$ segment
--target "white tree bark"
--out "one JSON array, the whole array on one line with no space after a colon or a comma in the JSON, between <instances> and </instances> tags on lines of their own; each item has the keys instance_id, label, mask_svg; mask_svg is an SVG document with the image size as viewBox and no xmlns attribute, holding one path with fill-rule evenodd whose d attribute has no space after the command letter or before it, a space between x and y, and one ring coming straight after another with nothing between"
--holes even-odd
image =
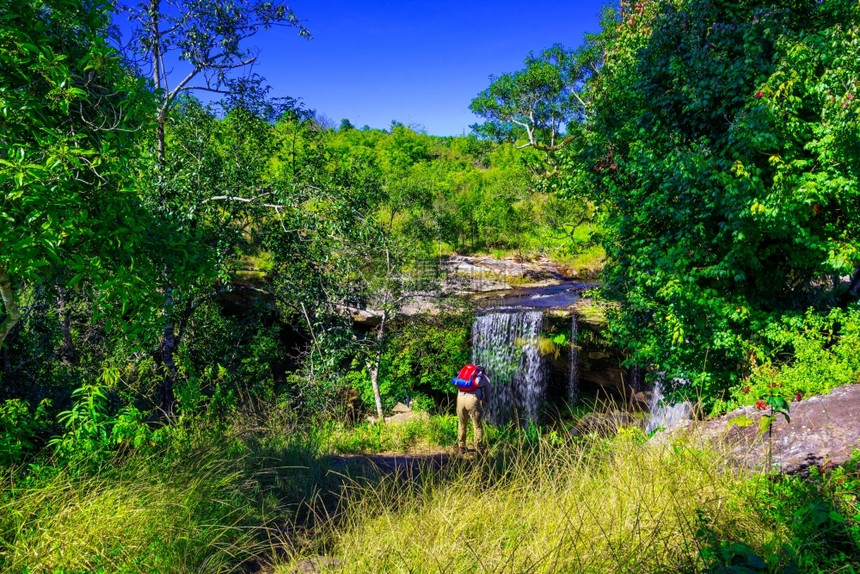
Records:
<instances>
[{"instance_id":1,"label":"white tree bark","mask_svg":"<svg viewBox=\"0 0 860 574\"><path fill-rule=\"evenodd\" d=\"M0 326L0 347L4 342L6 337L10 331L21 319L21 314L16 301L10 278L8 273L8 269L5 265L0 267L0 294L5 308L6 318Z\"/></svg>"},{"instance_id":2,"label":"white tree bark","mask_svg":"<svg viewBox=\"0 0 860 574\"><path fill-rule=\"evenodd\" d=\"M388 311L383 309L382 317L377 334L377 346L375 358L370 371L371 381L379 422L383 421L383 412L382 408L381 395L378 382L378 376L381 363L381 358L383 346L384 332Z\"/></svg>"}]
</instances>

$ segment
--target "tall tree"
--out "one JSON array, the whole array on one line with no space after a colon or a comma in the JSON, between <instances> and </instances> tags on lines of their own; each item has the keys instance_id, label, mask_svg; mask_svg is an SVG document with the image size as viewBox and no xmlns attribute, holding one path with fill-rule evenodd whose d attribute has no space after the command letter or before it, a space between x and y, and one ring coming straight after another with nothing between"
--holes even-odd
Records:
<instances>
[{"instance_id":1,"label":"tall tree","mask_svg":"<svg viewBox=\"0 0 860 574\"><path fill-rule=\"evenodd\" d=\"M225 97L230 108L244 108L248 111L260 111L267 94L260 77L247 72L258 56L246 43L259 32L278 26L296 28L301 36L310 36L291 9L281 2L265 0L231 0L224 2L200 2L193 0L150 0L144 3L122 5L133 27L126 50L144 76L151 78L151 87L157 100L154 169L149 182L148 203L161 223L163 245L153 253L161 267L160 289L164 295L162 336L157 357L164 370L160 393L161 408L171 413L177 369L174 356L181 341L181 322L200 304L191 293L203 278L216 276L220 271L208 265L219 258L218 249L209 242L200 243L200 223L211 223L218 229L218 223L207 220L203 213L219 202L234 204L223 212L232 214L235 206L268 205L258 185L236 188L239 178L188 180L184 166L170 166L168 124L177 105L193 92L211 92ZM201 251L187 250L185 246L194 243L211 247ZM259 185L260 170L253 175ZM184 310L177 316L177 303Z\"/></svg>"},{"instance_id":2,"label":"tall tree","mask_svg":"<svg viewBox=\"0 0 860 574\"><path fill-rule=\"evenodd\" d=\"M531 148L536 151L522 157L536 177L538 189L555 193L569 204L564 219L554 224L573 241L574 234L580 225L591 222L595 214L594 204L586 198L588 179L579 177L579 173L566 164L570 155L575 155L587 139L585 128L591 111L589 83L594 82L600 71L601 52L599 38L589 35L580 49L571 50L557 44L537 55L531 54L525 59L525 69L491 78L491 84L471 102L470 109L486 121L482 124L477 124L471 127L482 136L514 142L521 148Z\"/></svg>"},{"instance_id":3,"label":"tall tree","mask_svg":"<svg viewBox=\"0 0 860 574\"><path fill-rule=\"evenodd\" d=\"M586 116L588 109L584 91L585 83L598 69L594 51L587 47L577 50L569 50L557 44L536 55L532 53L525 59L525 69L491 78L491 85L481 92L470 104L471 111L486 119L485 123L472 126L484 135L514 141L524 139L523 147L530 146L543 151L553 152L563 147L574 138L577 126Z\"/></svg>"},{"instance_id":4,"label":"tall tree","mask_svg":"<svg viewBox=\"0 0 860 574\"><path fill-rule=\"evenodd\" d=\"M201 2L193 0L150 0L139 4L126 4L121 7L134 26L128 46L143 74L150 77L159 102L157 113L157 160L160 165L165 161L165 126L171 109L183 93L195 92L210 92L223 95L234 95L244 84L240 73L238 77L234 74L248 69L257 59L257 55L245 42L261 31L280 26L296 28L301 36L311 37L290 7L278 1L264 0L234 0L214 2Z\"/></svg>"},{"instance_id":5,"label":"tall tree","mask_svg":"<svg viewBox=\"0 0 860 574\"><path fill-rule=\"evenodd\" d=\"M15 292L22 284L73 287L83 279L105 298L115 296L127 303L148 279L140 275L146 267L132 247L144 233L146 220L136 203L127 166L141 132L148 127L152 101L140 80L121 65L117 52L106 43L110 5L100 2L11 0L0 23L0 188L3 194L0 230L0 288L6 315L0 327L1 345L21 316Z\"/></svg>"},{"instance_id":6,"label":"tall tree","mask_svg":"<svg viewBox=\"0 0 860 574\"><path fill-rule=\"evenodd\" d=\"M860 67L851 47L860 32L860 6L838 0L778 2L735 0L669 0L622 3L621 11L603 24L604 66L590 87L593 112L588 124L588 145L569 164L581 168L610 208L606 291L622 304L613 328L638 360L678 380L697 380L711 392L726 387L743 372L752 342L759 340L765 327L784 316L811 308L821 313L856 293L856 282L848 281L860 263L858 139L857 91Z\"/></svg>"}]
</instances>

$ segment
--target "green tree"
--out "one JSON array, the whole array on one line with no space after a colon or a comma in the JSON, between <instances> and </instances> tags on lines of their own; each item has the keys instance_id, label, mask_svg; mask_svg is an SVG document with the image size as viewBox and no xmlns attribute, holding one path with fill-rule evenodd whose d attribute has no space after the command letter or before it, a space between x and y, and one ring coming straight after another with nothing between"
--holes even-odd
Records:
<instances>
[{"instance_id":1,"label":"green tree","mask_svg":"<svg viewBox=\"0 0 860 574\"><path fill-rule=\"evenodd\" d=\"M712 395L744 373L751 348L762 342L760 332L784 316L811 308L821 312L856 295L858 263L858 124L856 91L860 64L851 55L860 23L860 5L838 1L764 3L739 0L679 0L622 4L620 12L605 21L600 41L605 55L603 67L589 87L591 111L585 145L566 158L570 169L591 180L596 198L609 204L605 293L622 303L613 326L617 339L630 347L634 359L679 380L697 380Z\"/></svg>"},{"instance_id":2,"label":"green tree","mask_svg":"<svg viewBox=\"0 0 860 574\"><path fill-rule=\"evenodd\" d=\"M524 146L530 146L545 151L557 151L573 139L577 124L581 122L587 113L588 108L583 92L585 81L597 69L592 50L569 50L557 44L537 55L531 54L526 58L523 70L491 77L491 84L471 102L469 109L486 120L485 124L472 126L485 135L516 141L525 138Z\"/></svg>"},{"instance_id":3,"label":"green tree","mask_svg":"<svg viewBox=\"0 0 860 574\"><path fill-rule=\"evenodd\" d=\"M244 91L253 95L254 83L231 75L235 71L245 69L256 61L257 55L247 44L246 40L261 31L277 26L295 27L301 36L311 37L290 7L278 1L264 0L232 0L221 2L199 2L191 0L150 0L136 4L121 4L121 10L127 14L134 27L129 44L142 75L150 77L158 100L156 145L157 163L162 165L165 160L165 127L171 109L182 95L192 92L210 92L223 95L235 95Z\"/></svg>"},{"instance_id":4,"label":"green tree","mask_svg":"<svg viewBox=\"0 0 860 574\"><path fill-rule=\"evenodd\" d=\"M596 37L588 36L582 47L571 51L557 44L535 56L533 52L525 59L525 69L491 78L492 83L471 102L470 109L487 121L472 126L475 131L484 136L516 142L519 148L532 148L533 152L522 154L521 159L535 175L535 188L555 194L568 204L566 209L550 215L548 219L555 232L568 239L571 246L576 246L575 233L583 223L590 224L595 214L594 203L586 199L588 178L576 177L580 172L565 164L571 156L575 156L587 138L585 127L591 111L589 83L593 83L600 70L600 43ZM494 220L513 222L519 219L524 222L532 218L509 208L509 215ZM521 237L525 230L521 226L504 230L514 232L512 237Z\"/></svg>"},{"instance_id":5,"label":"green tree","mask_svg":"<svg viewBox=\"0 0 860 574\"><path fill-rule=\"evenodd\" d=\"M152 79L150 85L157 102L155 117L154 153L148 174L147 203L160 224L159 245L154 245L151 254L160 267L159 290L164 294L162 334L157 355L164 371L159 394L162 409L169 413L173 402L173 385L177 375L175 354L182 337L182 323L210 294L200 296L200 288L206 281L224 273L210 264L214 261L225 261L223 255L234 248L236 236L225 237L222 246L217 246L200 235L219 228L220 223L235 221L236 207L226 207L215 220L208 219L204 212L212 213L227 203L248 208L272 205L258 184L237 188L242 178L259 180L260 172L254 163L243 176L241 166L224 174L228 179L195 178L183 165L169 165L189 150L179 150L173 160L169 155L170 125L176 108L194 92L208 92L224 96L227 109L243 109L252 115L270 120L281 111L267 104L268 91L259 75L237 76L236 72L247 69L258 57L247 44L247 40L262 31L275 26L294 27L304 37L310 36L291 9L283 3L266 0L234 0L214 3L183 0L151 0L146 3L121 5L133 27L129 54L141 74ZM213 155L208 153L189 158L199 167ZM178 138L175 143L181 147L185 142ZM198 251L194 246L207 246ZM253 128L254 119L247 122Z\"/></svg>"},{"instance_id":6,"label":"green tree","mask_svg":"<svg viewBox=\"0 0 860 574\"><path fill-rule=\"evenodd\" d=\"M141 131L147 127L152 103L141 81L122 66L116 52L105 41L109 23L109 4L103 3L13 0L6 8L0 26L0 188L4 194L0 215L0 285L6 316L0 327L1 344L21 317L15 292L24 285L58 285L66 289L87 282L103 301L120 301L123 313L148 282L146 262L140 259L133 246L145 232L146 219L136 205L128 164ZM117 322L121 314L111 311L110 318Z\"/></svg>"}]
</instances>

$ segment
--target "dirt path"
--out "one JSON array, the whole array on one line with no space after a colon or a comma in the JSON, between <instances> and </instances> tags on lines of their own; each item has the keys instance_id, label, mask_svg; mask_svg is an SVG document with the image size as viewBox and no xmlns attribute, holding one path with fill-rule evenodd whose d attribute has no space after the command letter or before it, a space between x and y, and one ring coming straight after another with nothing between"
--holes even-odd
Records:
<instances>
[{"instance_id":1,"label":"dirt path","mask_svg":"<svg viewBox=\"0 0 860 574\"><path fill-rule=\"evenodd\" d=\"M356 470L364 474L368 471L374 471L384 474L390 474L401 473L412 474L426 470L438 471L444 467L453 459L459 458L445 451L430 453L406 454L384 454L330 455L324 459L332 472L339 472L346 474Z\"/></svg>"}]
</instances>

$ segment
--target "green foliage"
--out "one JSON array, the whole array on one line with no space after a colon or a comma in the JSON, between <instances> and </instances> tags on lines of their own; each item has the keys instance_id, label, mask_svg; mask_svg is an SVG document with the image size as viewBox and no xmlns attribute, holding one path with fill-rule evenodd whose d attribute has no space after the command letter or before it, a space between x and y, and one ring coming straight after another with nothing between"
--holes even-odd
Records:
<instances>
[{"instance_id":1,"label":"green foliage","mask_svg":"<svg viewBox=\"0 0 860 574\"><path fill-rule=\"evenodd\" d=\"M47 410L50 405L50 401L44 400L31 412L30 406L27 402L20 399L8 399L0 405L0 466L7 466L21 461L23 457L31 452L35 445L35 438L37 434L48 422L48 415Z\"/></svg>"},{"instance_id":2,"label":"green foliage","mask_svg":"<svg viewBox=\"0 0 860 574\"><path fill-rule=\"evenodd\" d=\"M590 182L586 189L607 206L605 294L622 303L610 319L615 342L630 349L633 361L690 383L710 401L746 375L749 345L756 346L761 333L787 316L808 308L821 315L846 302L847 283L841 278L858 268L857 166L855 153L858 129L856 82L860 71L857 61L844 58L857 38L860 15L857 4L826 0L813 5L735 1L678 1L627 4L605 21L598 41L605 53L604 65L589 86L593 114L587 119L588 135L582 146L570 150L568 170Z\"/></svg>"},{"instance_id":3,"label":"green foliage","mask_svg":"<svg viewBox=\"0 0 860 574\"><path fill-rule=\"evenodd\" d=\"M330 426L328 438L324 444L334 452L348 454L403 453L429 446L441 446L433 442L434 435L430 431L432 424L428 419L417 419L396 423L375 423L365 422L353 427Z\"/></svg>"},{"instance_id":4,"label":"green foliage","mask_svg":"<svg viewBox=\"0 0 860 574\"><path fill-rule=\"evenodd\" d=\"M132 406L126 406L121 409L113 420L113 426L111 430L111 440L118 447L146 451L148 446L155 446L155 435L145 420L144 413Z\"/></svg>"},{"instance_id":5,"label":"green foliage","mask_svg":"<svg viewBox=\"0 0 860 574\"><path fill-rule=\"evenodd\" d=\"M128 164L153 105L141 79L122 66L120 57L106 42L110 7L104 3L83 6L80 2L16 0L6 6L0 29L0 129L4 134L0 148L0 189L3 195L0 231L0 274L12 284L2 295L9 314L15 310L15 292L21 281L43 286L57 283L69 288L90 288L104 311L114 305L119 313L109 313L110 322L121 325L117 314L140 310L141 294L146 292L152 269L136 256L135 244L143 240L147 219L130 192L133 182Z\"/></svg>"},{"instance_id":6,"label":"green foliage","mask_svg":"<svg viewBox=\"0 0 860 574\"><path fill-rule=\"evenodd\" d=\"M470 110L487 120L484 124L472 126L488 137L513 141L524 139L530 145L543 149L553 150L568 143L563 138L574 129L586 112L586 106L579 93L582 89L585 80L592 71L591 52L587 50L569 50L558 44L536 55L532 53L526 58L523 70L491 78L491 85L477 96L470 104Z\"/></svg>"},{"instance_id":7,"label":"green foliage","mask_svg":"<svg viewBox=\"0 0 860 574\"><path fill-rule=\"evenodd\" d=\"M854 383L860 380L860 311L855 306L846 310L834 309L825 315L811 310L802 315L786 315L779 323L771 325L762 335L762 345L754 350L753 359L755 364L748 378L732 388L729 400L717 403L716 407L718 411L730 410L738 405L748 405L777 396L788 402L812 396L826 394L841 385Z\"/></svg>"},{"instance_id":8,"label":"green foliage","mask_svg":"<svg viewBox=\"0 0 860 574\"><path fill-rule=\"evenodd\" d=\"M459 252L476 252L497 248L512 250L556 251L560 254L577 250L569 243L577 230L583 228L578 204L556 202L535 191L535 169L542 172L537 152L533 150L518 151L512 144L495 144L474 138L441 138L415 132L397 123L388 133L377 130L349 130L323 134L340 167L359 166L372 172L380 179L385 196L378 216L400 241L407 241L414 252L419 246L422 257L437 256L452 248ZM585 243L581 237L573 243Z\"/></svg>"},{"instance_id":9,"label":"green foliage","mask_svg":"<svg viewBox=\"0 0 860 574\"><path fill-rule=\"evenodd\" d=\"M417 408L433 406L426 401L422 404L422 397L439 397L444 394L454 392L450 380L471 357L468 341L470 336L470 317L464 314L449 314L430 317L412 317L399 323L390 333L383 352L379 378L380 391L386 408L390 408L397 402L405 402L407 396L412 400L418 399ZM347 382L361 394L362 402L371 407L374 401L367 368L354 369L347 377Z\"/></svg>"},{"instance_id":10,"label":"green foliage","mask_svg":"<svg viewBox=\"0 0 860 574\"><path fill-rule=\"evenodd\" d=\"M104 453L107 447L111 444L110 435L110 428L114 421L109 415L108 398L103 387L87 384L75 390L72 394L74 402L71 409L60 413L58 420L65 428L66 432L62 436L53 438L49 444L55 447L59 456L63 458L76 458L85 459Z\"/></svg>"},{"instance_id":11,"label":"green foliage","mask_svg":"<svg viewBox=\"0 0 860 574\"><path fill-rule=\"evenodd\" d=\"M754 547L743 541L743 533L739 532L731 539L721 539L713 530L705 513L698 512L699 526L697 537L708 544L700 551L708 572L830 572L842 569L852 570L860 567L860 504L857 494L860 483L857 472L857 464L860 451L855 451L852 459L842 467L827 465L809 468L808 476L756 476L743 486L751 502L751 508L781 536L768 545Z\"/></svg>"},{"instance_id":12,"label":"green foliage","mask_svg":"<svg viewBox=\"0 0 860 574\"><path fill-rule=\"evenodd\" d=\"M720 540L711 527L709 518L700 510L696 510L696 516L699 525L696 531L696 537L707 544L698 552L705 565L703 572L714 574L769 572L767 563L753 548L742 542L731 542L724 540Z\"/></svg>"}]
</instances>

